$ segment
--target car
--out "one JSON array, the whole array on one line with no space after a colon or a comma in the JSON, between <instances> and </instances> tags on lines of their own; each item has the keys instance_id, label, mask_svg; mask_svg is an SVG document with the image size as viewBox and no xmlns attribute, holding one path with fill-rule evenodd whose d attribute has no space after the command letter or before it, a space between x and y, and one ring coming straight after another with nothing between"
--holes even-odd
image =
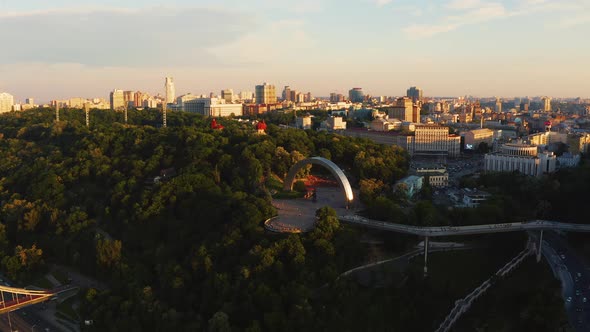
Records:
<instances>
[{"instance_id":1,"label":"car","mask_svg":"<svg viewBox=\"0 0 590 332\"><path fill-rule=\"evenodd\" d=\"M581 293L582 292L578 289L577 291L576 289L576 295L578 295L578 297Z\"/></svg>"},{"instance_id":2,"label":"car","mask_svg":"<svg viewBox=\"0 0 590 332\"><path fill-rule=\"evenodd\" d=\"M579 277L580 279L582 275L579 271L577 274L578 279Z\"/></svg>"},{"instance_id":3,"label":"car","mask_svg":"<svg viewBox=\"0 0 590 332\"><path fill-rule=\"evenodd\" d=\"M586 303L587 302L587 298L585 297L583 297L582 302Z\"/></svg>"},{"instance_id":4,"label":"car","mask_svg":"<svg viewBox=\"0 0 590 332\"><path fill-rule=\"evenodd\" d=\"M565 255L561 254L560 257L562 260L565 260Z\"/></svg>"},{"instance_id":5,"label":"car","mask_svg":"<svg viewBox=\"0 0 590 332\"><path fill-rule=\"evenodd\" d=\"M567 302L571 302L572 301L572 297L567 297L566 300Z\"/></svg>"}]
</instances>

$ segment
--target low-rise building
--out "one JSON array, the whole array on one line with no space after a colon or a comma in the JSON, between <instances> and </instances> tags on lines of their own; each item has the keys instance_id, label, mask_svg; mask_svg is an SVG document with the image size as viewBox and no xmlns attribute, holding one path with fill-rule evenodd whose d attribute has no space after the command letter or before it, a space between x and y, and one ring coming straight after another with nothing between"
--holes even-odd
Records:
<instances>
[{"instance_id":1,"label":"low-rise building","mask_svg":"<svg viewBox=\"0 0 590 332\"><path fill-rule=\"evenodd\" d=\"M471 189L465 188L463 191L463 196L462 205L465 207L474 208L478 206L483 202L487 201L491 195L489 193L476 189Z\"/></svg>"},{"instance_id":2,"label":"low-rise building","mask_svg":"<svg viewBox=\"0 0 590 332\"><path fill-rule=\"evenodd\" d=\"M411 198L422 189L424 177L415 175L411 175L407 177L400 180L396 183L394 187L394 191L399 191L404 190L408 198Z\"/></svg>"},{"instance_id":3,"label":"low-rise building","mask_svg":"<svg viewBox=\"0 0 590 332\"><path fill-rule=\"evenodd\" d=\"M300 129L311 129L312 127L312 117L308 115L305 116L296 118L296 127Z\"/></svg>"},{"instance_id":4,"label":"low-rise building","mask_svg":"<svg viewBox=\"0 0 590 332\"><path fill-rule=\"evenodd\" d=\"M347 126L347 124L343 119L342 117L336 117L332 116L327 119L326 124L327 129L332 131L337 130L345 130Z\"/></svg>"},{"instance_id":5,"label":"low-rise building","mask_svg":"<svg viewBox=\"0 0 590 332\"><path fill-rule=\"evenodd\" d=\"M580 164L581 160L581 158L580 154L576 154L574 155L568 152L567 152L562 155L558 157L557 158L557 167L560 168L565 168L576 167Z\"/></svg>"},{"instance_id":6,"label":"low-rise building","mask_svg":"<svg viewBox=\"0 0 590 332\"><path fill-rule=\"evenodd\" d=\"M424 176L428 181L431 186L437 188L443 188L448 186L449 180L449 175L445 167L428 167L426 168L416 168L416 174L420 176Z\"/></svg>"},{"instance_id":7,"label":"low-rise building","mask_svg":"<svg viewBox=\"0 0 590 332\"><path fill-rule=\"evenodd\" d=\"M183 102L185 111L200 114L205 116L218 117L226 117L231 115L236 116L242 116L243 112L243 108L242 104L225 103L225 100L217 98L197 98Z\"/></svg>"},{"instance_id":8,"label":"low-rise building","mask_svg":"<svg viewBox=\"0 0 590 332\"><path fill-rule=\"evenodd\" d=\"M485 129L478 129L469 131L465 133L465 148L469 150L477 150L481 143L486 143L490 148L492 145L494 136L494 132L492 130L483 128Z\"/></svg>"}]
</instances>

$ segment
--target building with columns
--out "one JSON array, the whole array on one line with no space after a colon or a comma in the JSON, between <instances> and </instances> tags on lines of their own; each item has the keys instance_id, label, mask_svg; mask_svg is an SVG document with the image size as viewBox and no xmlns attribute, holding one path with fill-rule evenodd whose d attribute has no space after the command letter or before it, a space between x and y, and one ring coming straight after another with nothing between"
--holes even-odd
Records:
<instances>
[{"instance_id":1,"label":"building with columns","mask_svg":"<svg viewBox=\"0 0 590 332\"><path fill-rule=\"evenodd\" d=\"M509 143L502 145L499 152L490 153L485 155L485 172L511 172L516 171L531 176L540 176L544 174L551 173L556 170L557 162L556 156L551 152L538 152L538 147L535 145L519 143Z\"/></svg>"}]
</instances>

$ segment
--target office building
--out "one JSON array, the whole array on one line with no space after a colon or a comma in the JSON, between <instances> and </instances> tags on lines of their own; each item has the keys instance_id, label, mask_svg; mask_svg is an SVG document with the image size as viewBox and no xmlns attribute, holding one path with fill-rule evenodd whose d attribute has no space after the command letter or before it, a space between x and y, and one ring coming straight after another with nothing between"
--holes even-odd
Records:
<instances>
[{"instance_id":1,"label":"office building","mask_svg":"<svg viewBox=\"0 0 590 332\"><path fill-rule=\"evenodd\" d=\"M495 107L494 111L497 113L502 113L502 102L500 98L497 98L496 100Z\"/></svg>"},{"instance_id":2,"label":"office building","mask_svg":"<svg viewBox=\"0 0 590 332\"><path fill-rule=\"evenodd\" d=\"M25 100L27 105L34 105L34 98L28 98Z\"/></svg>"},{"instance_id":3,"label":"office building","mask_svg":"<svg viewBox=\"0 0 590 332\"><path fill-rule=\"evenodd\" d=\"M227 103L232 103L234 98L234 93L232 89L225 89L221 91L221 98Z\"/></svg>"},{"instance_id":4,"label":"office building","mask_svg":"<svg viewBox=\"0 0 590 332\"><path fill-rule=\"evenodd\" d=\"M491 153L485 155L485 172L509 172L518 171L521 173L532 176L540 176L547 173L551 173L555 171L557 162L556 156L551 152L546 152L538 153L538 147L535 145L520 143L508 143L501 146L500 151Z\"/></svg>"},{"instance_id":5,"label":"office building","mask_svg":"<svg viewBox=\"0 0 590 332\"><path fill-rule=\"evenodd\" d=\"M204 116L213 117L225 117L233 115L234 116L243 116L243 108L242 104L226 103L224 99L214 98L194 98L196 99L187 100L183 102L183 109L188 112L200 114Z\"/></svg>"},{"instance_id":6,"label":"office building","mask_svg":"<svg viewBox=\"0 0 590 332\"><path fill-rule=\"evenodd\" d=\"M12 110L14 103L14 97L11 95L7 93L0 93L0 113L4 113L12 111Z\"/></svg>"},{"instance_id":7,"label":"office building","mask_svg":"<svg viewBox=\"0 0 590 332\"><path fill-rule=\"evenodd\" d=\"M412 103L417 103L418 101L422 101L423 97L423 90L417 87L410 87L407 91L407 97L409 98L414 102Z\"/></svg>"},{"instance_id":8,"label":"office building","mask_svg":"<svg viewBox=\"0 0 590 332\"><path fill-rule=\"evenodd\" d=\"M263 85L258 85L255 87L256 101L257 104L277 104L276 90L274 85L270 85L265 82Z\"/></svg>"},{"instance_id":9,"label":"office building","mask_svg":"<svg viewBox=\"0 0 590 332\"><path fill-rule=\"evenodd\" d=\"M364 93L362 89L363 88L354 88L350 90L349 91L349 100L354 103L361 103L364 101L365 97Z\"/></svg>"},{"instance_id":10,"label":"office building","mask_svg":"<svg viewBox=\"0 0 590 332\"><path fill-rule=\"evenodd\" d=\"M460 156L460 150L461 138L457 135L449 134L449 128L437 125L415 125L414 135L401 135L392 137L394 144L406 149L411 156L444 158L448 157L455 158Z\"/></svg>"},{"instance_id":11,"label":"office building","mask_svg":"<svg viewBox=\"0 0 590 332\"><path fill-rule=\"evenodd\" d=\"M180 110L183 111L187 111L186 106L185 108L185 103L190 101L193 100L200 98L200 96L194 95L190 93L188 94L187 94L180 96L176 99L176 103Z\"/></svg>"},{"instance_id":12,"label":"office building","mask_svg":"<svg viewBox=\"0 0 590 332\"><path fill-rule=\"evenodd\" d=\"M115 89L110 94L110 102L111 110L122 110L124 109L126 104L125 103L124 91L123 90Z\"/></svg>"},{"instance_id":13,"label":"office building","mask_svg":"<svg viewBox=\"0 0 590 332\"><path fill-rule=\"evenodd\" d=\"M552 108L551 107L551 103L552 99L549 97L544 97L542 98L543 106L543 111L546 112L550 112Z\"/></svg>"},{"instance_id":14,"label":"office building","mask_svg":"<svg viewBox=\"0 0 590 332\"><path fill-rule=\"evenodd\" d=\"M175 87L174 82L172 77L166 77L165 82L165 92L166 90L165 102L168 104L174 103L176 97L175 92Z\"/></svg>"},{"instance_id":15,"label":"office building","mask_svg":"<svg viewBox=\"0 0 590 332\"><path fill-rule=\"evenodd\" d=\"M479 129L473 130L466 132L464 136L465 138L465 148L469 150L477 150L481 143L485 143L491 148L493 143L494 133L492 130L483 128L485 129Z\"/></svg>"},{"instance_id":16,"label":"office building","mask_svg":"<svg viewBox=\"0 0 590 332\"><path fill-rule=\"evenodd\" d=\"M255 98L254 99L254 94L250 91L241 91L239 95L239 99L243 102L253 102Z\"/></svg>"},{"instance_id":17,"label":"office building","mask_svg":"<svg viewBox=\"0 0 590 332\"><path fill-rule=\"evenodd\" d=\"M456 135L450 135L448 127L436 125L416 125L415 130L415 134L412 149L409 153L413 156L421 155L424 156L448 156L454 158L460 156L460 137Z\"/></svg>"},{"instance_id":18,"label":"office building","mask_svg":"<svg viewBox=\"0 0 590 332\"><path fill-rule=\"evenodd\" d=\"M404 122L420 123L420 109L413 103L412 99L405 97L397 99L394 106L386 108L389 118L394 118L399 119Z\"/></svg>"},{"instance_id":19,"label":"office building","mask_svg":"<svg viewBox=\"0 0 590 332\"><path fill-rule=\"evenodd\" d=\"M282 93L282 97L283 101L294 101L291 98L291 90L290 86L285 86Z\"/></svg>"}]
</instances>

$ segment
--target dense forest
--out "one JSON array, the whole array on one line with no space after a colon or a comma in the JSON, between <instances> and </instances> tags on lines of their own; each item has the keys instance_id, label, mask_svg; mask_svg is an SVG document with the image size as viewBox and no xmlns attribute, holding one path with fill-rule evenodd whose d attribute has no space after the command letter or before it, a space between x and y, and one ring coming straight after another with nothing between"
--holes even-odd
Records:
<instances>
[{"instance_id":1,"label":"dense forest","mask_svg":"<svg viewBox=\"0 0 590 332\"><path fill-rule=\"evenodd\" d=\"M251 124L230 119L221 120L224 130L210 129L210 120L193 114L169 112L167 128L160 128L161 114L155 110L129 111L129 123L125 125L122 113L92 110L90 128L86 127L82 110L61 110L61 122L55 124L53 110L41 109L0 115L0 256L2 272L23 285L56 264L73 267L88 275L95 276L108 286L106 290L84 289L80 295L80 317L93 320L94 324L83 328L94 331L276 331L328 330L429 331L466 289L455 289L449 284L437 289L433 281L422 278L416 265L405 277L405 286L389 285L377 290L339 277L340 273L365 262L368 248L360 241L363 230L340 224L333 210L325 207L317 211L317 229L303 235L281 235L265 233L263 221L277 214L271 203L270 179L282 179L293 164L308 156L324 156L340 166L358 189L369 217L418 225L454 225L521 220L538 217L567 221L588 222L588 211L572 208L584 198L565 199L564 193L580 192L590 173L586 167L537 180L515 174L490 175L464 180L466 186L487 188L495 198L477 209L445 209L431 204L429 187L421 193L417 202L408 202L391 190L393 183L408 173L408 156L402 149L379 145L367 140L321 132L279 128L269 115L267 135L257 135ZM496 259L480 273L491 273L525 241L517 235L512 245L494 251ZM396 251L417 239L395 235L383 236ZM497 242L493 236L482 241Z\"/></svg>"}]
</instances>

